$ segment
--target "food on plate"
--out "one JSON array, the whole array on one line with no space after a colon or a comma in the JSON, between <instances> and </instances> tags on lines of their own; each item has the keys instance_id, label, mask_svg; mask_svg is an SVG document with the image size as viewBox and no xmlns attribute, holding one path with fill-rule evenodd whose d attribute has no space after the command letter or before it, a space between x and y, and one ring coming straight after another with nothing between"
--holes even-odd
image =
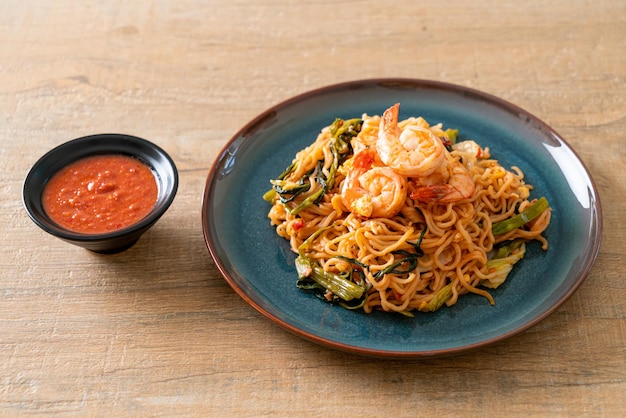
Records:
<instances>
[{"instance_id":1,"label":"food on plate","mask_svg":"<svg viewBox=\"0 0 626 418\"><path fill-rule=\"evenodd\" d=\"M284 172L271 181L272 188L263 196L271 205L268 216L278 235L289 241L291 250L296 254L297 285L326 301L351 309L380 310L412 316L413 311L432 312L445 305L451 306L464 294L473 293L484 296L491 304L496 303L488 290L496 288L504 282L515 264L525 256L527 242L537 241L545 251L549 244L543 234L550 222L551 210L545 197L531 198L532 185L525 182L522 170L517 167L506 169L491 157L489 149L472 140L461 140L456 129L444 129L441 124L430 125L423 117L413 116L399 121L399 103L381 114L345 120L339 119L323 128L313 143L298 153Z\"/></svg>"}]
</instances>

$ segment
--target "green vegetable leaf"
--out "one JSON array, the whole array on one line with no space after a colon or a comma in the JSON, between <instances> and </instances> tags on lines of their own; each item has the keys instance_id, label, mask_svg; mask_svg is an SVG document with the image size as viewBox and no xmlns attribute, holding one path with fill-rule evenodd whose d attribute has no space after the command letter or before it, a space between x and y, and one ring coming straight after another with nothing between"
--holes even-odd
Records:
<instances>
[{"instance_id":1,"label":"green vegetable leaf","mask_svg":"<svg viewBox=\"0 0 626 418\"><path fill-rule=\"evenodd\" d=\"M338 149L341 155L349 151L345 147L349 147L350 139L358 135L362 127L363 120L360 118L355 118L347 120L336 118L330 128L330 132L332 136L338 143Z\"/></svg>"},{"instance_id":2,"label":"green vegetable leaf","mask_svg":"<svg viewBox=\"0 0 626 418\"><path fill-rule=\"evenodd\" d=\"M262 196L267 202L272 202L277 193L282 203L286 204L295 200L298 196L311 190L313 186L308 178L315 172L315 182L321 187L289 210L291 214L297 214L311 205L320 203L327 192L334 187L336 173L340 165L352 152L350 140L359 133L362 127L362 119L358 118L347 120L336 118L330 128L331 135L330 148L332 157L327 176L323 172L325 161L322 159L318 161L315 168L309 171L297 181L289 181L285 180L296 168L296 159L277 179L271 180L273 192L267 192Z\"/></svg>"},{"instance_id":3,"label":"green vegetable leaf","mask_svg":"<svg viewBox=\"0 0 626 418\"><path fill-rule=\"evenodd\" d=\"M518 239L500 247L495 254L493 258L487 261L487 266L490 270L495 269L496 275L492 278L481 281L481 284L486 287L494 289L500 286L507 278L514 265L524 257L526 250L526 245L524 239Z\"/></svg>"}]
</instances>

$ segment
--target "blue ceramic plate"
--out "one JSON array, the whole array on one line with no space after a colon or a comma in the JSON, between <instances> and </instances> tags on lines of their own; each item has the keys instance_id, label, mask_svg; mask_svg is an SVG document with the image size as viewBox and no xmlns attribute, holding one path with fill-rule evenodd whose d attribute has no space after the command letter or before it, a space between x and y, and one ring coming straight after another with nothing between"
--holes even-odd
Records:
<instances>
[{"instance_id":1,"label":"blue ceramic plate","mask_svg":"<svg viewBox=\"0 0 626 418\"><path fill-rule=\"evenodd\" d=\"M447 355L485 346L519 333L545 318L562 304L582 283L595 261L601 240L602 220L600 204L594 183L586 168L572 149L554 130L524 110L493 96L471 89L439 82L407 79L377 79L351 82L325 87L298 96L272 107L242 128L227 144L209 173L203 199L202 215L205 240L210 253L227 282L244 300L265 316L291 332L319 344L346 351L370 356L411 358ZM379 114L396 102L401 103L400 118L419 114L431 122L460 130L460 139L473 139L483 146L490 146L491 153L504 167L519 166L525 173L527 182L535 186L531 196L546 196L553 210L552 222L545 234L551 245L545 253L536 242L530 244L525 259L516 266L506 282L492 293L496 303L493 307L482 296L464 295L453 307L445 307L434 313L416 313L414 318L383 312L367 314L327 304L296 287L295 255L291 253L287 242L277 236L267 217L269 206L261 197L270 187L269 180L280 174L291 162L296 152L313 142L321 128L331 123L337 117L347 119L366 114Z\"/></svg>"}]
</instances>

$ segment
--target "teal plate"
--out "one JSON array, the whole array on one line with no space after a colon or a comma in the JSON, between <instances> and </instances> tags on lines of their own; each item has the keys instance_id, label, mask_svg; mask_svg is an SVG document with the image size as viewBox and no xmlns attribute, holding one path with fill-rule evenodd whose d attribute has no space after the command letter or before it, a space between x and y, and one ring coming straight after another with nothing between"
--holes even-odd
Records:
<instances>
[{"instance_id":1,"label":"teal plate","mask_svg":"<svg viewBox=\"0 0 626 418\"><path fill-rule=\"evenodd\" d=\"M408 79L375 79L338 84L307 92L268 109L237 132L217 158L207 178L201 214L206 245L218 268L233 290L259 312L287 330L316 343L340 350L376 357L415 358L449 355L489 345L519 333L543 320L571 296L586 278L598 254L602 231L601 207L595 185L588 171L575 152L553 129L523 109L491 95L468 88L440 82ZM416 313L413 318L391 313L351 311L325 303L296 287L295 255L291 252L287 241L277 236L267 217L269 206L261 197L270 187L269 180L279 175L292 160L296 152L313 142L320 130L338 117L346 119L366 114L379 114L398 101L400 105L400 118L419 114L431 122L460 130L460 139L472 139L491 149L491 155L505 167L518 166L524 171L526 181L534 186L532 197L546 196L553 210L551 223L545 234L550 244L549 251L543 251L537 242L531 243L524 261L517 264L506 282L492 293L496 303L493 307L482 296L464 295L453 307L445 307L434 313Z\"/></svg>"}]
</instances>

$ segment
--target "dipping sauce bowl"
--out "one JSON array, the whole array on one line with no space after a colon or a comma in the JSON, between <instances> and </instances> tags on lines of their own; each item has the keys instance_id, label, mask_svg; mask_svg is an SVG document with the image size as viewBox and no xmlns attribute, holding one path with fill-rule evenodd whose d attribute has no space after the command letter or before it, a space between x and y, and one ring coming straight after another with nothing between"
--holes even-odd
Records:
<instances>
[{"instance_id":1,"label":"dipping sauce bowl","mask_svg":"<svg viewBox=\"0 0 626 418\"><path fill-rule=\"evenodd\" d=\"M174 162L166 152L154 143L134 136L119 134L100 134L79 138L62 144L46 153L32 166L25 179L23 187L23 202L29 216L40 228L56 237L68 242L98 253L116 253L130 248L165 212L174 200L178 186L178 173ZM140 172L146 168L153 174L156 185L156 193L142 193L147 188L140 183L134 187L141 189L136 202L129 197L118 210L114 207L107 209L109 215L118 217L114 224L120 226L96 228L92 232L82 227L73 227L57 214L46 210L47 205L44 198L51 202L49 186L53 186L60 176L66 175L67 168L87 161L112 158L137 163L130 170ZM96 175L92 174L93 182L83 182L83 189L68 182L69 194L75 193L77 200L85 198L93 188L100 188L103 194L87 197L95 199L103 196L117 200L118 196L109 189L120 189L120 196L128 195L129 191L122 190L123 184L134 181L112 175L110 183L105 177L112 171L105 167L94 168ZM136 221L131 218L127 211L128 206L146 206L147 214ZM82 201L81 205L91 205L90 201ZM141 199L150 199L142 203Z\"/></svg>"}]
</instances>

